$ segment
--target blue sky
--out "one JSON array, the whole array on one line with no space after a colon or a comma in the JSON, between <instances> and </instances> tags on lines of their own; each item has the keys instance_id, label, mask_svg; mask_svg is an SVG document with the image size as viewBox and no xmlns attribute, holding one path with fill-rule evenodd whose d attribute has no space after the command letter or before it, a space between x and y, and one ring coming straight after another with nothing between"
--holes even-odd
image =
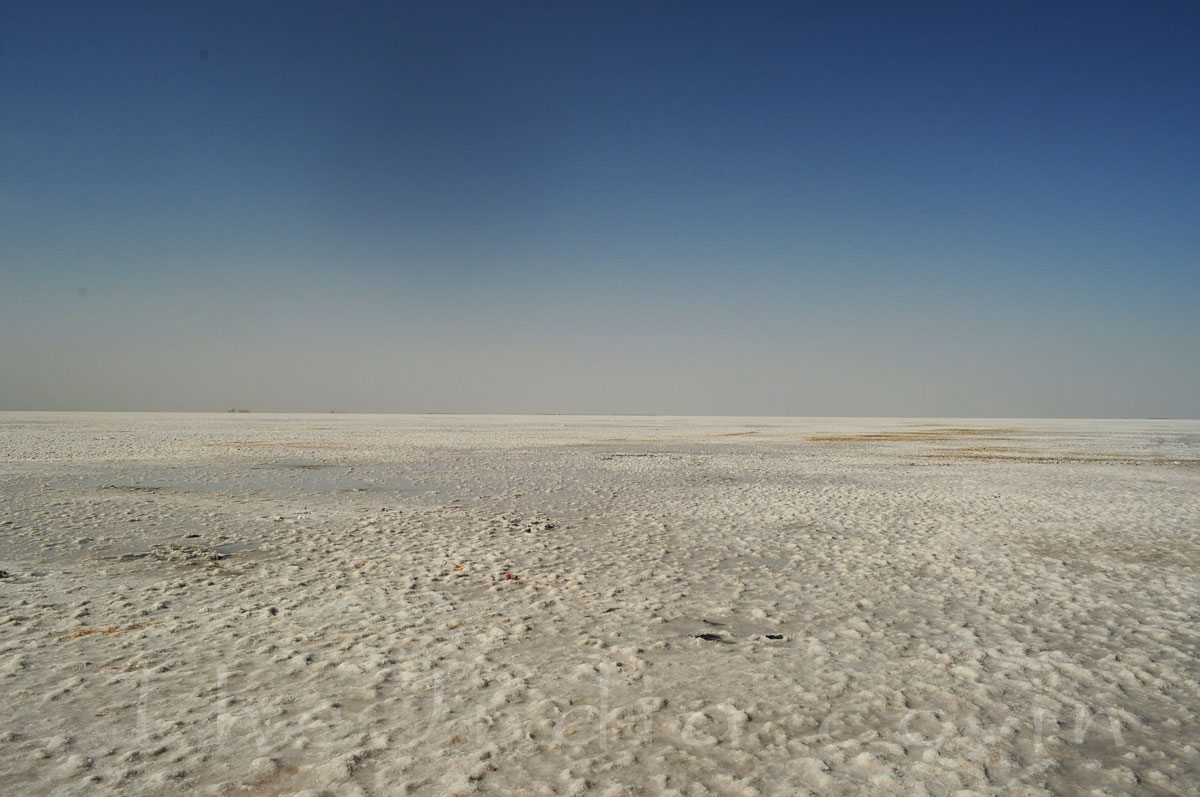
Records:
<instances>
[{"instance_id":1,"label":"blue sky","mask_svg":"<svg viewBox=\"0 0 1200 797\"><path fill-rule=\"evenodd\" d=\"M1200 5L1156 3L77 3L6 3L0 19L0 409L258 410L620 412L815 415L1200 416Z\"/></svg>"}]
</instances>

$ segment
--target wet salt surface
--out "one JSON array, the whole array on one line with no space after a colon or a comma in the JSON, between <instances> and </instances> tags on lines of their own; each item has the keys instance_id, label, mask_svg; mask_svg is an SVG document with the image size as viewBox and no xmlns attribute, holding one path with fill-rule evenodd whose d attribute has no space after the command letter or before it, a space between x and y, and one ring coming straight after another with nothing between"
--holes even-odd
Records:
<instances>
[{"instance_id":1,"label":"wet salt surface","mask_svg":"<svg viewBox=\"0 0 1200 797\"><path fill-rule=\"evenodd\" d=\"M0 731L0 782L19 793L94 794L465 793L518 794L1198 793L1200 518L1200 423L1173 421L170 415L0 413L0 594L0 672L9 720Z\"/></svg>"}]
</instances>

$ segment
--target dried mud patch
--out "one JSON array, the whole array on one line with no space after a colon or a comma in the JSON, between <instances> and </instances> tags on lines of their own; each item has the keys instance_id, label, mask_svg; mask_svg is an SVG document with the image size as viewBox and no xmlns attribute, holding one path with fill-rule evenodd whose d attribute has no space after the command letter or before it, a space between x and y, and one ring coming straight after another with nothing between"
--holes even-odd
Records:
<instances>
[{"instance_id":1,"label":"dried mud patch","mask_svg":"<svg viewBox=\"0 0 1200 797\"><path fill-rule=\"evenodd\" d=\"M108 490L114 490L128 492L133 492L156 493L165 491L169 488L159 486L127 485L110 484L101 486L99 489Z\"/></svg>"},{"instance_id":2,"label":"dried mud patch","mask_svg":"<svg viewBox=\"0 0 1200 797\"><path fill-rule=\"evenodd\" d=\"M599 455L600 460L609 460L635 458L652 458L681 459L681 456L667 452L613 452Z\"/></svg>"},{"instance_id":3,"label":"dried mud patch","mask_svg":"<svg viewBox=\"0 0 1200 797\"><path fill-rule=\"evenodd\" d=\"M1193 545L1183 548L1160 545L1137 546L1107 545L1093 543L1074 545L1062 543L1040 543L1029 546L1029 550L1040 557L1056 561L1078 572L1091 573L1129 565L1138 565L1156 568L1169 567L1196 569L1200 554Z\"/></svg>"},{"instance_id":4,"label":"dried mud patch","mask_svg":"<svg viewBox=\"0 0 1200 797\"><path fill-rule=\"evenodd\" d=\"M278 462L276 463L266 463L251 467L250 470L321 470L338 467L337 465L326 463L292 462Z\"/></svg>"},{"instance_id":5,"label":"dried mud patch","mask_svg":"<svg viewBox=\"0 0 1200 797\"><path fill-rule=\"evenodd\" d=\"M202 443L205 447L231 449L235 450L245 448L267 448L317 450L341 449L348 448L348 445L330 441L278 440L263 439L259 440L219 440Z\"/></svg>"},{"instance_id":6,"label":"dried mud patch","mask_svg":"<svg viewBox=\"0 0 1200 797\"><path fill-rule=\"evenodd\" d=\"M563 447L582 447L639 445L650 446L655 446L669 444L673 441L669 438L631 438L601 438L593 440L589 440L578 442L568 443Z\"/></svg>"},{"instance_id":7,"label":"dried mud patch","mask_svg":"<svg viewBox=\"0 0 1200 797\"><path fill-rule=\"evenodd\" d=\"M1145 455L1098 452L1047 452L1036 449L1013 447L996 447L992 448L949 448L937 449L920 455L926 458L955 461L992 461L1031 464L1078 464L1146 465L1200 468L1200 459L1177 459L1169 457L1149 457Z\"/></svg>"},{"instance_id":8,"label":"dried mud patch","mask_svg":"<svg viewBox=\"0 0 1200 797\"><path fill-rule=\"evenodd\" d=\"M134 624L123 626L91 627L85 627L60 637L62 639L75 639L95 635L109 635L118 633L142 630L148 627L147 624Z\"/></svg>"},{"instance_id":9,"label":"dried mud patch","mask_svg":"<svg viewBox=\"0 0 1200 797\"><path fill-rule=\"evenodd\" d=\"M1005 440L1022 433L1022 429L1001 427L993 428L942 427L837 435L825 435L809 436L808 441L819 443L919 442L945 442L963 439Z\"/></svg>"},{"instance_id":10,"label":"dried mud patch","mask_svg":"<svg viewBox=\"0 0 1200 797\"><path fill-rule=\"evenodd\" d=\"M232 572L222 570L227 566L243 559L246 555L254 553L257 549L246 543L229 543L212 546L167 543L152 545L147 549L124 552L105 557L109 560L126 564L151 562L188 567L202 567L213 571Z\"/></svg>"}]
</instances>

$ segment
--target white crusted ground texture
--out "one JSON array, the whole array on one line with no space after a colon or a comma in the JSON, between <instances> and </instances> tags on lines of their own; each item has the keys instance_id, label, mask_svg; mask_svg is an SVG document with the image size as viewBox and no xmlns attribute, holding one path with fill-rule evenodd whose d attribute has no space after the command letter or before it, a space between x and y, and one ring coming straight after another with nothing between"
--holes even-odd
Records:
<instances>
[{"instance_id":1,"label":"white crusted ground texture","mask_svg":"<svg viewBox=\"0 0 1200 797\"><path fill-rule=\"evenodd\" d=\"M34 414L0 413L0 685L0 786L6 794L684 794L1200 794L1200 422L454 416Z\"/></svg>"}]
</instances>

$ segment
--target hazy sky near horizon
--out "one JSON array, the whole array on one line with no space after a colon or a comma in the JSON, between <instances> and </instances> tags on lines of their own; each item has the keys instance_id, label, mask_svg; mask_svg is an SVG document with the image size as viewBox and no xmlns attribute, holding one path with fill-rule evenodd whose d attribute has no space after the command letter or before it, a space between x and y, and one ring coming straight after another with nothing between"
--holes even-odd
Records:
<instances>
[{"instance_id":1,"label":"hazy sky near horizon","mask_svg":"<svg viewBox=\"0 0 1200 797\"><path fill-rule=\"evenodd\" d=\"M7 3L0 7L0 409L579 412L814 415L1200 417L1200 3L1110 2L697 3L439 2L422 3Z\"/></svg>"}]
</instances>

